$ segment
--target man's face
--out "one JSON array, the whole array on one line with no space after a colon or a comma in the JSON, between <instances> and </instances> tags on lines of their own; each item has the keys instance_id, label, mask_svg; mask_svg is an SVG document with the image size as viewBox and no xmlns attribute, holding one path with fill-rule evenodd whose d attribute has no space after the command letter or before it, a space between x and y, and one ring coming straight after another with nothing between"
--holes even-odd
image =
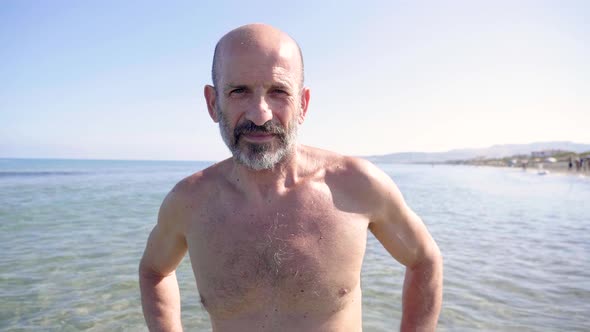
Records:
<instances>
[{"instance_id":1,"label":"man's face","mask_svg":"<svg viewBox=\"0 0 590 332\"><path fill-rule=\"evenodd\" d=\"M279 52L255 49L244 52L233 52L223 57L220 73L219 86L216 87L215 113L219 122L221 135L236 161L254 170L271 169L290 155L295 147L298 126L301 120L302 104L298 60Z\"/></svg>"},{"instance_id":2,"label":"man's face","mask_svg":"<svg viewBox=\"0 0 590 332\"><path fill-rule=\"evenodd\" d=\"M281 125L270 120L260 126L249 120L244 120L235 127L232 128L228 117L218 106L217 111L219 119L219 126L221 135L236 161L252 169L257 170L271 169L287 157L294 150L297 137L298 122L295 117L288 123L286 128ZM271 134L275 137L270 141L254 142L243 139L245 135L250 135L263 136Z\"/></svg>"}]
</instances>

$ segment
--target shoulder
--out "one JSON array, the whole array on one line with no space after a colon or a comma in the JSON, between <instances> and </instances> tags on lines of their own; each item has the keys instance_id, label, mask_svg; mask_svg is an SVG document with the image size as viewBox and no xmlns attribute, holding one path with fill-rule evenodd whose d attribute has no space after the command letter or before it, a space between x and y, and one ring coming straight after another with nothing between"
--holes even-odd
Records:
<instances>
[{"instance_id":1,"label":"shoulder","mask_svg":"<svg viewBox=\"0 0 590 332\"><path fill-rule=\"evenodd\" d=\"M210 200L214 199L226 180L223 172L224 162L220 162L184 178L177 183L168 193L161 204L158 220L158 224L162 224L177 227L181 227L197 213L204 208Z\"/></svg>"},{"instance_id":2,"label":"shoulder","mask_svg":"<svg viewBox=\"0 0 590 332\"><path fill-rule=\"evenodd\" d=\"M372 215L380 212L381 208L393 204L403 204L403 198L392 178L371 162L365 159L357 157L342 155L332 152L319 149L311 148L310 155L314 157L309 159L315 160L319 163L318 167L323 170L323 179L333 193L337 193L341 197L345 198L350 204L357 206L359 211L363 211Z\"/></svg>"},{"instance_id":3,"label":"shoulder","mask_svg":"<svg viewBox=\"0 0 590 332\"><path fill-rule=\"evenodd\" d=\"M227 175L231 166L231 161L229 159L216 163L181 180L173 187L169 194L172 200L201 200L204 195L210 196L213 191L227 183Z\"/></svg>"},{"instance_id":4,"label":"shoulder","mask_svg":"<svg viewBox=\"0 0 590 332\"><path fill-rule=\"evenodd\" d=\"M330 181L330 179L336 180L340 183L356 188L358 190L366 189L373 190L379 189L379 187L393 184L391 178L375 165L371 162L365 159L357 157L342 155L333 152L329 152L322 150L324 152L323 165L325 172L326 180Z\"/></svg>"}]
</instances>

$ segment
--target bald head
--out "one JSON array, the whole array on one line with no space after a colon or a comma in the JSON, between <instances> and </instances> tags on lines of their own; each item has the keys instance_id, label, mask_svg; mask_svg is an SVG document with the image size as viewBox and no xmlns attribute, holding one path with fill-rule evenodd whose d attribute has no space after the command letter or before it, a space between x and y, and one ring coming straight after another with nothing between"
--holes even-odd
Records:
<instances>
[{"instance_id":1,"label":"bald head","mask_svg":"<svg viewBox=\"0 0 590 332\"><path fill-rule=\"evenodd\" d=\"M304 78L304 69L302 52L296 41L286 33L269 25L263 24L249 24L237 28L229 32L220 39L216 45L214 55L212 69L212 79L214 87L217 89L224 65L224 60L226 57L244 52L256 52L268 55L275 53L280 56L287 57L294 56L297 60L295 67L298 73L300 86L302 89Z\"/></svg>"}]
</instances>

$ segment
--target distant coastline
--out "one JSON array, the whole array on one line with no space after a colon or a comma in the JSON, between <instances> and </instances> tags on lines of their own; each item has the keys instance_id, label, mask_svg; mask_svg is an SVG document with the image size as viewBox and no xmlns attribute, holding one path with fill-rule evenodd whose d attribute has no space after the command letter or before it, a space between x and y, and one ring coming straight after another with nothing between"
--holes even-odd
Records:
<instances>
[{"instance_id":1,"label":"distant coastline","mask_svg":"<svg viewBox=\"0 0 590 332\"><path fill-rule=\"evenodd\" d=\"M590 152L590 144L586 143L577 143L566 141L551 141L547 142L537 142L525 144L513 144L495 145L485 148L475 148L455 149L443 152L401 152L382 155L374 155L362 157L376 163L392 163L419 164L465 162L488 160L490 161L509 158L536 155L545 157L560 153L581 155Z\"/></svg>"},{"instance_id":2,"label":"distant coastline","mask_svg":"<svg viewBox=\"0 0 590 332\"><path fill-rule=\"evenodd\" d=\"M440 164L501 167L520 168L526 171L531 170L543 175L551 173L555 173L569 175L579 175L586 176L590 175L590 150L581 153L577 153L573 151L553 150L544 150L540 151L535 151L527 155L521 154L497 158L491 158L479 157L471 159L446 161Z\"/></svg>"}]
</instances>

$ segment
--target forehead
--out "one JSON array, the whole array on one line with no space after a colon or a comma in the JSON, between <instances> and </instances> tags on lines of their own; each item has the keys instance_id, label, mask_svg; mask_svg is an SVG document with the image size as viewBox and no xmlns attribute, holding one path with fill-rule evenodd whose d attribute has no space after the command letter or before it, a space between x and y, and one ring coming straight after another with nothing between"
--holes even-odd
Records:
<instances>
[{"instance_id":1,"label":"forehead","mask_svg":"<svg viewBox=\"0 0 590 332\"><path fill-rule=\"evenodd\" d=\"M220 74L220 83L225 84L233 83L238 84L245 84L258 82L262 83L279 82L293 86L297 83L299 76L296 66L289 62L278 58L264 58L253 56L231 56L224 60Z\"/></svg>"},{"instance_id":2,"label":"forehead","mask_svg":"<svg viewBox=\"0 0 590 332\"><path fill-rule=\"evenodd\" d=\"M237 42L225 44L220 53L219 65L218 70L220 81L227 83L239 80L266 80L279 79L285 81L294 81L295 84L300 78L302 70L302 66L297 46L293 43L284 42L266 43L258 43Z\"/></svg>"}]
</instances>

